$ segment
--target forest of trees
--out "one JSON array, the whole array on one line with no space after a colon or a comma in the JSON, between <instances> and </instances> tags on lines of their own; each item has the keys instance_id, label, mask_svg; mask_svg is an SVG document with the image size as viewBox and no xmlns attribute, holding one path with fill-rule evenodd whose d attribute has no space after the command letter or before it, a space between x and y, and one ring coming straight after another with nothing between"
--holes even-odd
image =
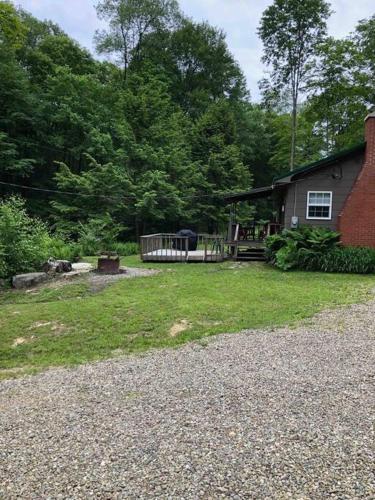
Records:
<instances>
[{"instance_id":1,"label":"forest of trees","mask_svg":"<svg viewBox=\"0 0 375 500\"><path fill-rule=\"evenodd\" d=\"M0 1L0 198L15 194L25 197L30 214L39 216L54 229L75 239L79 224L98 224L102 220L119 228L122 239L134 239L141 234L156 231L172 231L185 225L201 231L221 230L227 218L222 195L273 182L272 178L282 171L363 141L363 118L375 103L375 16L359 22L354 32L339 40L327 36L326 21L330 13L329 4L320 0L301 0L301 6L309 4L311 11L287 9L292 0L278 0L264 13L259 31L265 47L264 61L272 67L271 79L261 81L262 103L252 103L242 71L230 52L223 32L207 23L198 23L186 17L175 0L100 0L97 6L98 16L108 22L108 29L95 35L95 41L100 60L81 47L54 23L37 19L8 1ZM288 16L304 16L311 25L304 28L311 36L305 58L291 61L289 48L284 46L293 22L281 27L276 14L283 8ZM296 101L293 74L299 78ZM291 145L293 135L295 144L291 164ZM275 37L284 28L286 37Z\"/></svg>"}]
</instances>

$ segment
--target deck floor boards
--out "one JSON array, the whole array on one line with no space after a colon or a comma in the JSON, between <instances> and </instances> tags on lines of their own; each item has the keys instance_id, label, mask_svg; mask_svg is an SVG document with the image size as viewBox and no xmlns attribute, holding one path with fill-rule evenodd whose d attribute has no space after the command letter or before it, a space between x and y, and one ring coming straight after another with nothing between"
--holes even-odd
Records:
<instances>
[{"instance_id":1,"label":"deck floor boards","mask_svg":"<svg viewBox=\"0 0 375 500\"><path fill-rule=\"evenodd\" d=\"M176 261L176 262L183 261L196 261L203 262L205 257L205 252L202 250L188 251L188 255L186 260L186 255L185 251L181 251L172 249L159 249L143 254L142 257L143 260L167 261L171 262ZM207 250L207 261L221 261L222 257L220 253L212 252L214 251Z\"/></svg>"}]
</instances>

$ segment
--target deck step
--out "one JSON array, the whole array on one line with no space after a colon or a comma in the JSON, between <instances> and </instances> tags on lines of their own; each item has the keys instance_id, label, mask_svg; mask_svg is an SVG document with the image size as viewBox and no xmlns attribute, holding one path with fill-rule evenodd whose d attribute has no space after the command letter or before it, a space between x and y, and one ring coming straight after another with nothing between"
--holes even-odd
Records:
<instances>
[{"instance_id":1,"label":"deck step","mask_svg":"<svg viewBox=\"0 0 375 500\"><path fill-rule=\"evenodd\" d=\"M265 261L265 252L264 248L249 248L246 250L238 252L236 261L237 260L246 261Z\"/></svg>"},{"instance_id":2,"label":"deck step","mask_svg":"<svg viewBox=\"0 0 375 500\"><path fill-rule=\"evenodd\" d=\"M265 259L259 258L252 258L244 257L240 257L236 259L237 261L250 262L265 262Z\"/></svg>"}]
</instances>

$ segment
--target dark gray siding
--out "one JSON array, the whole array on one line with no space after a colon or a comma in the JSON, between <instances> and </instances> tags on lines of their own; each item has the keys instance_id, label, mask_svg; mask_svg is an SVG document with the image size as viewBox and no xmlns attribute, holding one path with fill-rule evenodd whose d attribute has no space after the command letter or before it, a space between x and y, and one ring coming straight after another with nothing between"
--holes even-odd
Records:
<instances>
[{"instance_id":1,"label":"dark gray siding","mask_svg":"<svg viewBox=\"0 0 375 500\"><path fill-rule=\"evenodd\" d=\"M336 230L338 226L338 217L357 177L363 165L364 157L363 152L354 157L336 164L335 166L325 167L301 178L288 187L285 199L285 227L291 228L291 219L293 215L299 216L299 225L309 224L310 225L327 227ZM332 191L332 219L328 220L306 219L307 199L307 193L310 191Z\"/></svg>"}]
</instances>

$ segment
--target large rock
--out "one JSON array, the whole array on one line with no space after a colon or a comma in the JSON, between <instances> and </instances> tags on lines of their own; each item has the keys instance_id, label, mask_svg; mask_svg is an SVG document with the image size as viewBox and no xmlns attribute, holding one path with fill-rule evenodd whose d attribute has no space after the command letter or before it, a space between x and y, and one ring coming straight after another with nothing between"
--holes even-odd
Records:
<instances>
[{"instance_id":1,"label":"large rock","mask_svg":"<svg viewBox=\"0 0 375 500\"><path fill-rule=\"evenodd\" d=\"M70 261L64 260L57 260L50 258L43 266L43 271L44 271L48 273L64 273L71 272L72 270L72 264Z\"/></svg>"},{"instance_id":2,"label":"large rock","mask_svg":"<svg viewBox=\"0 0 375 500\"><path fill-rule=\"evenodd\" d=\"M47 273L41 272L36 272L34 273L29 273L25 274L17 275L13 277L12 282L13 287L17 289L28 288L32 287L40 283L47 281L49 277Z\"/></svg>"},{"instance_id":3,"label":"large rock","mask_svg":"<svg viewBox=\"0 0 375 500\"><path fill-rule=\"evenodd\" d=\"M89 272L93 270L93 265L89 263L81 262L77 262L79 263L73 263L72 266L73 271L82 273Z\"/></svg>"}]
</instances>

